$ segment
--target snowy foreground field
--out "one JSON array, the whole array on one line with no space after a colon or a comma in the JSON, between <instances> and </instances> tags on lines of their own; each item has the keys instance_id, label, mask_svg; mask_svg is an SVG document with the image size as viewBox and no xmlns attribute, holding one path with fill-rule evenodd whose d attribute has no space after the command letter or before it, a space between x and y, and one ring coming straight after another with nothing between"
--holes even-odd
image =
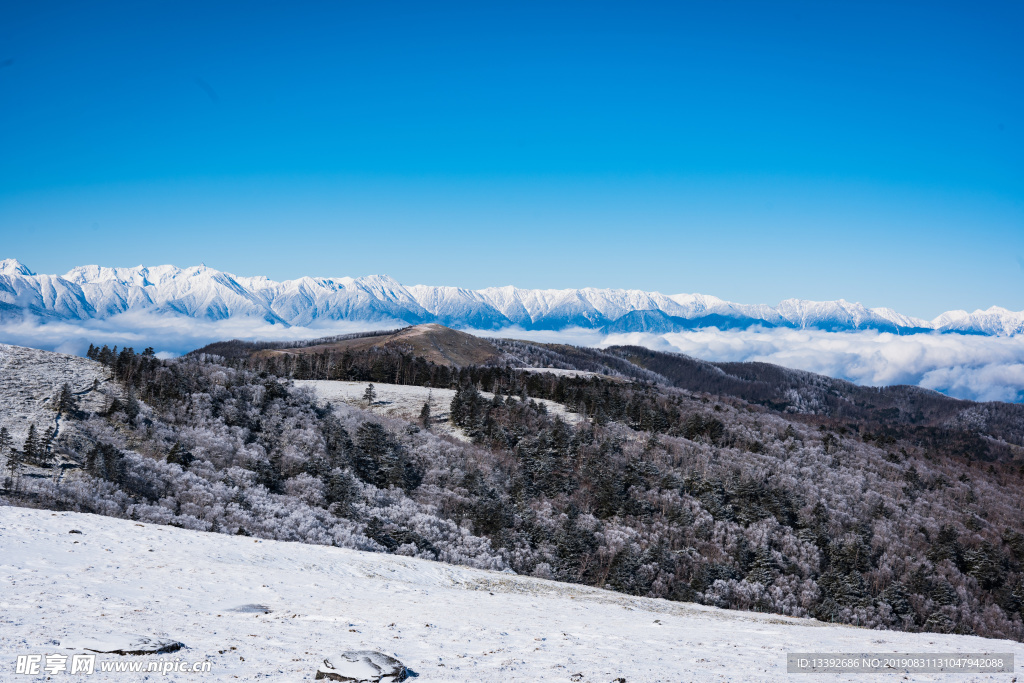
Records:
<instances>
[{"instance_id":1,"label":"snowy foreground field","mask_svg":"<svg viewBox=\"0 0 1024 683\"><path fill-rule=\"evenodd\" d=\"M84 514L0 507L0 680L44 680L14 673L17 655L75 653L60 646L91 639L118 640L124 633L180 640L187 648L163 658L211 663L211 673L132 674L54 675L52 680L251 680L310 681L323 657L342 650L377 650L399 658L422 681L654 681L877 680L905 680L904 675L787 675L786 652L1013 652L1018 662L1024 661L1024 645L973 637L872 631L777 616L728 611L660 600L635 598L590 588L387 555L184 530ZM1014 674L914 675L912 680L1012 681ZM141 656L100 655L98 660L148 659Z\"/></svg>"}]
</instances>

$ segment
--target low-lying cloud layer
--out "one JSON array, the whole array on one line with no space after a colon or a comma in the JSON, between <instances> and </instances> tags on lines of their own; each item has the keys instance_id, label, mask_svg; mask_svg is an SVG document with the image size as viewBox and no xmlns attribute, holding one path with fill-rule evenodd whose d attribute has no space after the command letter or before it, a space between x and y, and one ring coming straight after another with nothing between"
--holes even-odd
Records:
<instances>
[{"instance_id":1,"label":"low-lying cloud layer","mask_svg":"<svg viewBox=\"0 0 1024 683\"><path fill-rule=\"evenodd\" d=\"M932 333L900 336L872 331L848 332L755 328L747 330L723 331L707 329L659 335L640 333L603 335L592 330L579 329L562 332L536 332L505 330L501 335L548 342L556 341L588 346L637 345L657 350L677 352L710 361L761 361L844 379L860 384L876 386L899 384L917 385L960 398L982 401L1024 402L1024 337L999 337Z\"/></svg>"},{"instance_id":2,"label":"low-lying cloud layer","mask_svg":"<svg viewBox=\"0 0 1024 683\"><path fill-rule=\"evenodd\" d=\"M128 312L105 319L80 321L48 321L44 323L34 318L0 324L0 342L84 356L89 344L131 346L137 351L152 346L161 357L175 357L215 341L238 339L252 341L291 341L379 329L392 329L407 325L401 321L369 322L340 322L320 327L285 327L254 318L232 318L221 321L199 320L187 317L143 312Z\"/></svg>"},{"instance_id":3,"label":"low-lying cloud layer","mask_svg":"<svg viewBox=\"0 0 1024 683\"><path fill-rule=\"evenodd\" d=\"M1024 402L1024 338L930 333L904 336L870 331L850 332L758 328L723 332L713 328L660 335L639 333L604 335L597 331L579 328L560 331L527 331L516 327L499 331L477 331L481 336L505 337L600 347L629 344L682 353L711 361L761 361L836 377L867 385L913 384L965 399ZM403 326L401 322L343 322L321 327L283 327L254 319L232 319L216 322L144 313L127 313L104 320L41 323L32 319L0 325L0 342L83 355L89 343L154 348L164 357L178 355L212 342L233 338L251 340L297 340L354 332Z\"/></svg>"}]
</instances>

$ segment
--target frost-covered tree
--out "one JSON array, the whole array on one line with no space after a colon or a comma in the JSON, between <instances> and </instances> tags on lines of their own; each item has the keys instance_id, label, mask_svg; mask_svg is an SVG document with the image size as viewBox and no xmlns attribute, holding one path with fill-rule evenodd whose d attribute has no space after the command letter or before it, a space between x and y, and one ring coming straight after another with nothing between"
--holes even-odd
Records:
<instances>
[{"instance_id":1,"label":"frost-covered tree","mask_svg":"<svg viewBox=\"0 0 1024 683\"><path fill-rule=\"evenodd\" d=\"M429 429L431 424L431 409L429 397L428 399L423 405L419 414L420 425L425 429Z\"/></svg>"}]
</instances>

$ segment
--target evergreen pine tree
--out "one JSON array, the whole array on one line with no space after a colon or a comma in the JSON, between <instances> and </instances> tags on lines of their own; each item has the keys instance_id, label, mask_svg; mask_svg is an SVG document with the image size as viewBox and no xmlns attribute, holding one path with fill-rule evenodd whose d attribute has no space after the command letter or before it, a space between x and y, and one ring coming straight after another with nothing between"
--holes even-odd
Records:
<instances>
[{"instance_id":1,"label":"evergreen pine tree","mask_svg":"<svg viewBox=\"0 0 1024 683\"><path fill-rule=\"evenodd\" d=\"M7 452L6 468L8 474L5 484L5 488L10 489L15 488L20 470L21 466L21 455L17 450L12 447L14 441L6 427L0 427L0 458Z\"/></svg>"},{"instance_id":2,"label":"evergreen pine tree","mask_svg":"<svg viewBox=\"0 0 1024 683\"><path fill-rule=\"evenodd\" d=\"M420 420L421 424L424 429L429 429L430 425L431 417L431 411L429 398L424 404L420 412Z\"/></svg>"},{"instance_id":3,"label":"evergreen pine tree","mask_svg":"<svg viewBox=\"0 0 1024 683\"><path fill-rule=\"evenodd\" d=\"M57 412L61 414L65 414L73 412L77 410L76 399L69 384L64 383L58 393L55 402Z\"/></svg>"},{"instance_id":4,"label":"evergreen pine tree","mask_svg":"<svg viewBox=\"0 0 1024 683\"><path fill-rule=\"evenodd\" d=\"M364 393L363 398L367 403L368 405L372 405L376 399L376 392L374 387L372 383L367 386L367 387Z\"/></svg>"},{"instance_id":5,"label":"evergreen pine tree","mask_svg":"<svg viewBox=\"0 0 1024 683\"><path fill-rule=\"evenodd\" d=\"M190 466L194 459L194 455L182 447L180 443L175 443L166 457L166 462L177 464L183 468L181 469L186 469Z\"/></svg>"},{"instance_id":6,"label":"evergreen pine tree","mask_svg":"<svg viewBox=\"0 0 1024 683\"><path fill-rule=\"evenodd\" d=\"M39 459L41 446L35 424L31 424L22 449L22 455L25 461L35 464Z\"/></svg>"},{"instance_id":7,"label":"evergreen pine tree","mask_svg":"<svg viewBox=\"0 0 1024 683\"><path fill-rule=\"evenodd\" d=\"M50 464L52 457L52 444L53 434L48 430L46 430L40 440L37 458L37 463L44 466Z\"/></svg>"},{"instance_id":8,"label":"evergreen pine tree","mask_svg":"<svg viewBox=\"0 0 1024 683\"><path fill-rule=\"evenodd\" d=\"M772 560L771 555L767 548L763 547L758 550L754 561L746 577L748 581L761 583L763 585L768 586L773 582L776 574L774 564Z\"/></svg>"}]
</instances>

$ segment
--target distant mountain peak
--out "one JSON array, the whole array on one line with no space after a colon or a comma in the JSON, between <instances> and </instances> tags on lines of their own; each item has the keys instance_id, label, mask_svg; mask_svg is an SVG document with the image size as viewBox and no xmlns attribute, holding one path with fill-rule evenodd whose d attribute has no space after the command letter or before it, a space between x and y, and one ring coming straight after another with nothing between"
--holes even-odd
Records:
<instances>
[{"instance_id":1,"label":"distant mountain peak","mask_svg":"<svg viewBox=\"0 0 1024 683\"><path fill-rule=\"evenodd\" d=\"M32 276L35 274L17 259L5 259L0 261L0 275L13 275Z\"/></svg>"},{"instance_id":2,"label":"distant mountain peak","mask_svg":"<svg viewBox=\"0 0 1024 683\"><path fill-rule=\"evenodd\" d=\"M263 276L241 277L203 265L180 268L172 265L123 267L79 266L62 276L35 274L15 258L0 262L0 322L29 314L45 319L78 320L105 318L132 310L218 321L236 318L253 318L287 326L319 326L343 320L408 325L437 323L457 328L491 330L513 327L538 330L558 330L576 327L603 331L608 334L641 332L660 334L703 328L734 329L781 327L835 331L870 330L900 334L935 331L1000 336L1024 335L1024 313L993 306L986 310L947 312L929 322L886 308L868 308L859 302L786 299L775 305L734 303L706 294L665 294L632 289L523 289L510 285L474 290L451 286L416 285L407 287L388 275L376 274L357 277L304 277L278 282Z\"/></svg>"}]
</instances>

